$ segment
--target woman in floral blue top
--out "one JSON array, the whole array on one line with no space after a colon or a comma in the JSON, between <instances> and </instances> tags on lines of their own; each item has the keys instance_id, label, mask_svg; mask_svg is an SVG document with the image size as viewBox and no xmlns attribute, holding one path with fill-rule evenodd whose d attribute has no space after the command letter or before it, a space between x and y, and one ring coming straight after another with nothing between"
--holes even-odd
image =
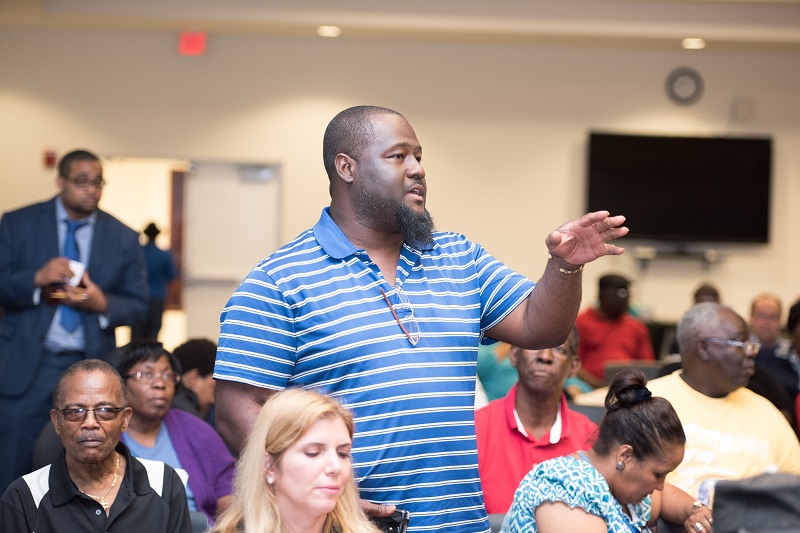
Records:
<instances>
[{"instance_id":1,"label":"woman in floral blue top","mask_svg":"<svg viewBox=\"0 0 800 533\"><path fill-rule=\"evenodd\" d=\"M706 533L712 531L713 520L710 510L679 489L664 482L665 476L677 467L683 459L686 438L677 415L667 399L651 397L644 374L636 369L619 372L611 385L605 402L606 414L599 427L598 437L592 449L546 461L536 466L522 481L515 494L514 501L504 521L501 533L555 533L570 532L593 533L647 533L661 515L667 521L684 525L688 533Z\"/></svg>"}]
</instances>

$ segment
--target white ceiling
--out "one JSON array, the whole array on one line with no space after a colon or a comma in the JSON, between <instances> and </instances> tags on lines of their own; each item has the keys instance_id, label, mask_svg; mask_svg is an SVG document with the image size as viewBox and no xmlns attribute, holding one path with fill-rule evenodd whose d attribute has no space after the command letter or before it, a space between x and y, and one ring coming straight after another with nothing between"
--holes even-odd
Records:
<instances>
[{"instance_id":1,"label":"white ceiling","mask_svg":"<svg viewBox=\"0 0 800 533\"><path fill-rule=\"evenodd\" d=\"M406 0L400 3L377 0L183 0L0 0L0 27L45 27L122 29L147 31L192 29L221 33L247 32L251 33L313 35L318 25L339 25L342 29L342 38L453 39L535 42L571 42L590 45L676 46L683 37L702 37L715 48L768 48L800 50L800 0L453 0Z\"/></svg>"}]
</instances>

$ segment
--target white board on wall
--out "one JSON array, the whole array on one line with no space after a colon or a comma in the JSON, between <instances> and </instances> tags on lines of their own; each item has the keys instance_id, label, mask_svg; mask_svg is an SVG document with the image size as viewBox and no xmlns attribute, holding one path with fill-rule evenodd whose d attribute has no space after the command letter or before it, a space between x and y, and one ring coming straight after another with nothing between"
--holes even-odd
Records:
<instances>
[{"instance_id":1,"label":"white board on wall","mask_svg":"<svg viewBox=\"0 0 800 533\"><path fill-rule=\"evenodd\" d=\"M187 284L238 282L244 278L254 265L277 249L280 219L279 202L279 168L272 165L256 165L219 162L193 162L186 182L185 251Z\"/></svg>"}]
</instances>

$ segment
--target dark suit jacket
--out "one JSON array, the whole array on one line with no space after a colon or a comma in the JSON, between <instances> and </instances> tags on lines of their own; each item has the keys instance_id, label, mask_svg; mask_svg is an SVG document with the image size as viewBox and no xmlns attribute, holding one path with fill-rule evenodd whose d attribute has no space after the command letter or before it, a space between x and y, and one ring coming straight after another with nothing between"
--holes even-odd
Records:
<instances>
[{"instance_id":1,"label":"dark suit jacket","mask_svg":"<svg viewBox=\"0 0 800 533\"><path fill-rule=\"evenodd\" d=\"M35 272L49 260L60 255L56 223L55 199L35 204L4 214L0 222L0 306L5 311L0 321L0 396L19 397L28 390L41 364L44 340L55 312L55 306L44 303L43 298L37 306L33 302ZM103 290L108 302L107 318L110 326L101 330L98 314L84 312L83 321L87 357L103 359L116 346L114 330L117 326L130 325L143 319L147 310L148 291L146 279L146 269L137 233L109 214L98 210L87 270L93 282Z\"/></svg>"}]
</instances>

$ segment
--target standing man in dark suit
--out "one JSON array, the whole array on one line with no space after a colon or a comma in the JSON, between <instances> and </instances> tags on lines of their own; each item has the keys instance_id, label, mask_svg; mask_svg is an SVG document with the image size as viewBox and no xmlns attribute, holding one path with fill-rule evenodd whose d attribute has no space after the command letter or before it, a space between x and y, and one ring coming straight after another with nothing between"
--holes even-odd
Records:
<instances>
[{"instance_id":1,"label":"standing man in dark suit","mask_svg":"<svg viewBox=\"0 0 800 533\"><path fill-rule=\"evenodd\" d=\"M65 154L59 163L56 183L60 192L55 198L4 214L0 220L0 306L3 312L0 321L0 462L0 492L14 479L31 470L31 454L35 438L48 419L52 392L59 375L71 364L81 359L102 358L115 346L115 327L140 322L146 313L148 296L145 265L137 233L97 207L104 184L101 163L96 155L81 149Z\"/></svg>"}]
</instances>

